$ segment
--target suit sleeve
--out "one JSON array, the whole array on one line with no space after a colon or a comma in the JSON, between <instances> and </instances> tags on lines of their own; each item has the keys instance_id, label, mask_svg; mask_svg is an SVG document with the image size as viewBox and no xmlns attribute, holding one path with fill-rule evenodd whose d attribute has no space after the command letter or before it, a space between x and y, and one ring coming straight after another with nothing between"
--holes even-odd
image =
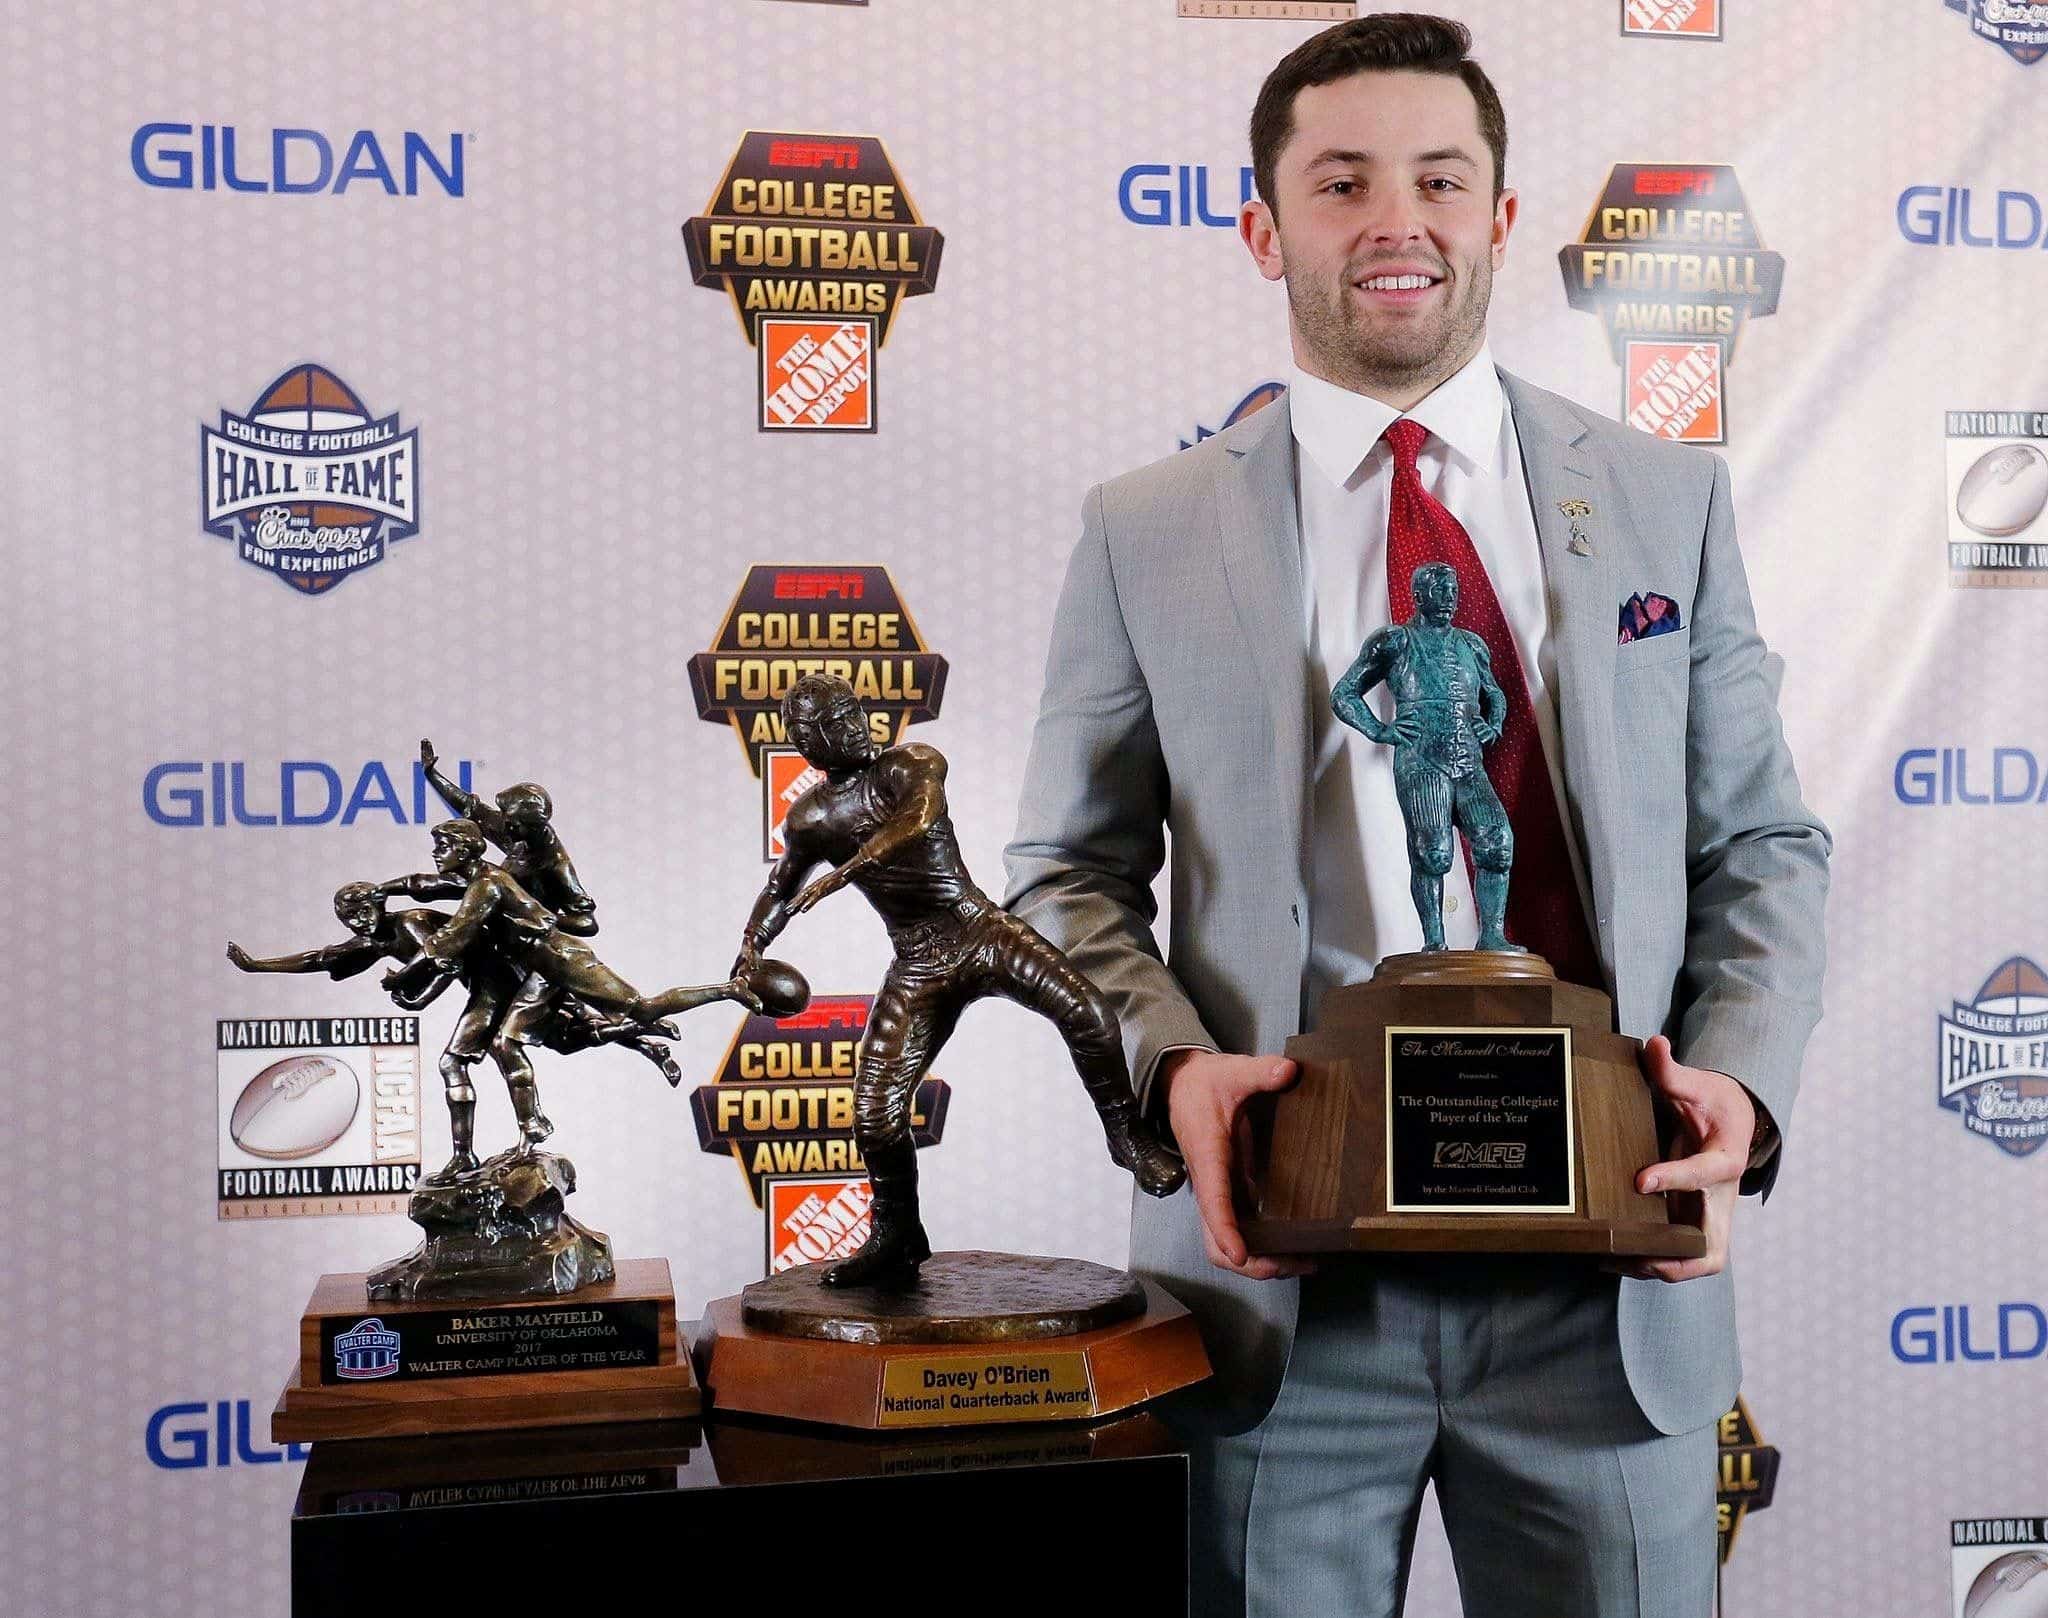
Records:
<instances>
[{"instance_id":1,"label":"suit sleeve","mask_svg":"<svg viewBox=\"0 0 2048 1618\"><path fill-rule=\"evenodd\" d=\"M1828 831L1803 803L1777 709L1783 662L1767 650L1756 627L1749 589L1736 544L1727 466L1714 455L1699 580L1694 600L1687 740L1688 802L1686 845L1689 900L1686 953L1674 1009L1674 1053L1683 1063L1731 1074L1746 1086L1787 1140L1804 1047L1820 1016L1825 947L1823 917L1831 842ZM1767 1194L1784 1156L1784 1145L1742 1179L1741 1191Z\"/></svg>"},{"instance_id":2,"label":"suit sleeve","mask_svg":"<svg viewBox=\"0 0 2048 1618\"><path fill-rule=\"evenodd\" d=\"M1099 486L1084 502L1082 537L1070 560L1053 621L1041 703L1024 777L1016 833L1005 851L1007 907L1068 954L1076 968L1107 996L1121 1021L1124 1050L1141 1106L1149 1103L1158 1060L1172 1048L1217 1048L1190 1000L1163 960L1151 927L1158 910L1150 886L1163 865L1170 783L1155 724L1150 693L1121 608Z\"/></svg>"}]
</instances>

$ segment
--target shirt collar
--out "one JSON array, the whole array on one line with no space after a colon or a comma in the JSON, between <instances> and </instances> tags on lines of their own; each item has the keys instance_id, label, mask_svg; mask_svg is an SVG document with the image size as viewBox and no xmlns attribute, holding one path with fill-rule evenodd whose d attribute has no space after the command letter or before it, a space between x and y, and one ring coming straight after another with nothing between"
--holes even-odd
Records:
<instances>
[{"instance_id":1,"label":"shirt collar","mask_svg":"<svg viewBox=\"0 0 2048 1618\"><path fill-rule=\"evenodd\" d=\"M1477 467L1493 464L1505 400L1488 344L1484 341L1470 361L1405 413L1369 396L1345 389L1290 365L1288 372L1291 426L1296 441L1325 476L1340 487L1348 486L1365 458L1392 422L1404 414L1420 423L1458 455Z\"/></svg>"}]
</instances>

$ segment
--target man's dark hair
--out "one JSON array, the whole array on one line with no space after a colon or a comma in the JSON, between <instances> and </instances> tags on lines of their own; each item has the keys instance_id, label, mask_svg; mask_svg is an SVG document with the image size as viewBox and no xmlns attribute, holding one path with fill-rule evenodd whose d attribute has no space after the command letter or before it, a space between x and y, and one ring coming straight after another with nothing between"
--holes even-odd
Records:
<instances>
[{"instance_id":1,"label":"man's dark hair","mask_svg":"<svg viewBox=\"0 0 2048 1618\"><path fill-rule=\"evenodd\" d=\"M1299 91L1370 71L1411 71L1460 76L1476 100L1479 128L1494 158L1493 195L1497 201L1504 185L1507 132L1504 110L1489 77L1470 56L1471 32L1460 22L1425 14L1388 12L1368 15L1335 26L1308 39L1277 64L1262 85L1250 121L1250 142L1257 193L1277 215L1275 172L1278 156L1294 132L1294 102Z\"/></svg>"}]
</instances>

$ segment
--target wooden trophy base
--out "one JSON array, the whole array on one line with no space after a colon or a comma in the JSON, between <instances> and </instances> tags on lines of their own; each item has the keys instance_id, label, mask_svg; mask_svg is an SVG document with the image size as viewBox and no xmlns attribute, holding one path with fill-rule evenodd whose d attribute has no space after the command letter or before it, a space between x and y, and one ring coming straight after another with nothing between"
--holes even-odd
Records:
<instances>
[{"instance_id":1,"label":"wooden trophy base","mask_svg":"<svg viewBox=\"0 0 2048 1618\"><path fill-rule=\"evenodd\" d=\"M1638 1042L1613 1032L1612 1001L1598 990L1560 981L1538 955L1447 950L1390 956L1370 979L1326 994L1317 1031L1288 1040L1285 1053L1299 1064L1299 1084L1275 1099L1268 1126L1255 1130L1254 1196L1242 1228L1251 1251L1266 1254L1366 1251L1586 1254L1683 1258L1704 1252L1702 1231L1672 1219L1664 1197L1635 1191L1635 1174L1662 1158L1651 1091L1637 1063Z\"/></svg>"},{"instance_id":2,"label":"wooden trophy base","mask_svg":"<svg viewBox=\"0 0 2048 1618\"><path fill-rule=\"evenodd\" d=\"M901 1292L859 1287L829 1292L816 1279L823 1266L803 1266L709 1304L698 1349L714 1408L871 1431L1029 1422L1090 1421L1121 1412L1208 1377L1210 1368L1194 1319L1162 1289L1144 1281L1085 1262L978 1252L939 1253L924 1264L915 1287Z\"/></svg>"},{"instance_id":3,"label":"wooden trophy base","mask_svg":"<svg viewBox=\"0 0 2048 1618\"><path fill-rule=\"evenodd\" d=\"M442 1300L370 1303L364 1273L322 1276L302 1318L299 1355L271 1417L271 1440L280 1443L686 1418L699 1414L703 1401L688 1356L678 1352L673 1288L666 1259L620 1260L615 1278L559 1297L498 1303Z\"/></svg>"}]
</instances>

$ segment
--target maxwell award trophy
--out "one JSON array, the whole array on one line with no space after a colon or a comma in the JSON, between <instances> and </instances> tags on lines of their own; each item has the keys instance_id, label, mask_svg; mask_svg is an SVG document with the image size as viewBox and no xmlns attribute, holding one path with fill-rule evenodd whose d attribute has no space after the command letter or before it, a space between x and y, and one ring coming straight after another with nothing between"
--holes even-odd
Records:
<instances>
[{"instance_id":1,"label":"maxwell award trophy","mask_svg":"<svg viewBox=\"0 0 2048 1618\"><path fill-rule=\"evenodd\" d=\"M923 743L879 748L852 687L831 675L805 674L783 700L788 739L824 777L792 806L783 829L785 848L747 922L734 977L745 980L789 921L849 883L867 896L888 929L895 955L868 1021L855 1084L855 1136L872 1184L871 1231L862 1247L836 1264L795 1266L708 1306L702 1345L715 1407L867 1429L1102 1418L1201 1379L1210 1371L1193 1318L1160 1288L1122 1272L1079 1260L972 1251L933 1253L920 1216L910 1105L919 1083L967 1004L991 994L1010 998L1056 1024L1102 1122L1110 1155L1150 1195L1169 1196L1185 1181L1185 1166L1136 1111L1113 1009L1056 947L980 892L965 868L947 810L944 757Z\"/></svg>"},{"instance_id":2,"label":"maxwell award trophy","mask_svg":"<svg viewBox=\"0 0 2048 1618\"><path fill-rule=\"evenodd\" d=\"M1459 580L1450 566L1430 563L1413 573L1414 617L1371 635L1331 698L1337 717L1394 752L1395 787L1408 831L1412 891L1425 948L1384 958L1369 981L1335 988L1323 998L1315 1031L1286 1042L1300 1082L1276 1097L1267 1127L1258 1130L1245 1238L1260 1253L1362 1250L1583 1253L1661 1257L1695 1256L1705 1249L1700 1229L1672 1219L1665 1197L1635 1191L1635 1173L1661 1156L1651 1091L1636 1061L1640 1043L1615 1032L1611 999L1600 990L1558 980L1548 962L1507 941L1503 929L1513 844L1506 814L1485 772L1481 750L1498 738L1506 707L1481 637L1452 625ZM1480 930L1475 950L1445 949L1442 883L1460 831L1470 846ZM1392 690L1395 717L1382 721L1364 699L1382 681Z\"/></svg>"},{"instance_id":3,"label":"maxwell award trophy","mask_svg":"<svg viewBox=\"0 0 2048 1618\"><path fill-rule=\"evenodd\" d=\"M600 959L585 940L597 931L594 908L552 823L549 794L530 782L508 787L488 804L441 776L431 743L421 743L426 776L457 816L432 829L434 872L342 886L333 906L349 937L317 949L261 959L230 942L227 956L245 972L324 973L339 981L386 963L382 985L406 1011L421 1011L459 981L467 999L439 1061L454 1147L447 1163L415 1185L407 1212L424 1234L415 1251L366 1273L323 1275L301 1320L299 1358L271 1419L274 1442L691 1417L702 1407L687 1352L678 1352L674 1291L666 1259L614 1260L609 1239L565 1211L577 1179L570 1159L540 1148L554 1128L542 1111L530 1046L566 1054L615 1043L646 1057L674 1087L682 1077L664 1042L678 1035L672 1016L721 999L792 1015L809 999L802 977L776 961L756 961L731 981L643 996ZM505 1083L520 1134L516 1146L480 1160L474 1148L475 1069L486 1054ZM271 1082L236 1108L306 1107L318 1075L282 1065ZM454 908L386 908L397 897L453 903Z\"/></svg>"}]
</instances>

